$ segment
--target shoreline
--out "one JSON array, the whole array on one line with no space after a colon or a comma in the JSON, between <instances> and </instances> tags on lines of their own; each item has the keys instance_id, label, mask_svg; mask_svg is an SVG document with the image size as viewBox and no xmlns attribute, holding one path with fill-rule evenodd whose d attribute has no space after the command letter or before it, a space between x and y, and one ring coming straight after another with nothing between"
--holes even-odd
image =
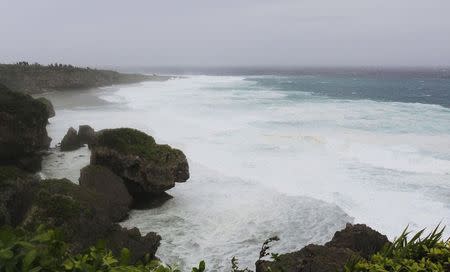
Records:
<instances>
[{"instance_id":1,"label":"shoreline","mask_svg":"<svg viewBox=\"0 0 450 272\"><path fill-rule=\"evenodd\" d=\"M270 234L281 234L286 243L281 248L277 245L281 253L299 249L308 243L315 242L325 243L332 235L336 231L344 227L346 222L353 222L352 218L332 204L314 198L299 196L287 196L282 193L273 192L264 185L252 182L247 182L236 177L229 177L190 160L192 168L192 178L187 184L180 184L167 192L175 197L166 202L163 206L149 210L131 210L130 218L120 224L128 228L138 227L143 235L154 230L163 237L158 256L170 263L177 261L184 261L186 269L198 262L198 258L206 258L212 266L216 263L227 267L229 260L218 262L218 256L222 256L225 248L234 248L234 243L244 243L246 248L241 257L242 264L251 265L257 257L257 253L261 242ZM81 124L95 125L81 120L97 111L123 109L123 103L108 102L98 104L91 104L87 107L80 107L80 103L92 99L92 95L100 98L103 93L118 92L120 88L105 87L107 90L97 89L73 94L84 98L75 100L66 92L58 92L59 99L54 103L57 113L47 128L50 136L55 137L52 146L63 136L69 126L56 130L57 122L72 120L66 116L66 113L74 116L73 120ZM65 152L56 151L52 154L44 158L43 171L48 171L46 177L53 178L67 177L77 184L79 173L76 169L89 164L89 150L85 147L75 151ZM214 231L216 224L221 221L240 220L235 224L244 226L251 224L239 231L240 235L229 233L226 229L222 234L225 242L231 244L222 246L215 244L202 244L201 249L210 248L203 253L184 251L190 243L203 243L199 241L194 241L192 235L185 234L175 239L172 235L187 229L198 228L198 224L204 220L202 214L210 214L206 217L213 217L220 211L224 212L223 219L203 222L204 230L195 232L195 236L202 236ZM301 211L312 213L312 206L318 206L323 208L323 212L330 217L314 216L322 219L316 222L310 218L307 223L301 223L303 217L301 213L289 215L282 220L275 210L296 207ZM297 235L295 229L284 230L281 225L299 225L308 224L303 228L312 230ZM246 215L253 219L242 217L236 214L238 209L236 205L248 206ZM195 201L198 197L205 200L210 199L209 203L214 207L207 210L203 209L203 202ZM68 108L59 105L66 104L66 100L77 101ZM189 259L180 260L174 257L190 255ZM214 239L208 236L203 238L209 243L213 243ZM226 192L217 193L217 187L226 188ZM166 222L171 222L175 226L171 228L165 227ZM265 227L263 222L268 220L273 222ZM255 196L245 201L247 194ZM207 256L214 253L214 261ZM161 139L165 142L173 142L169 139ZM231 201L231 191L235 195ZM253 233L247 232L250 226ZM109 124L103 127L114 127ZM297 240L291 237L298 235ZM135 84L126 86L140 86ZM52 99L52 92L48 98ZM335 217L336 213L342 216ZM321 234L315 233L313 229ZM149 226L147 222L152 222Z\"/></svg>"}]
</instances>

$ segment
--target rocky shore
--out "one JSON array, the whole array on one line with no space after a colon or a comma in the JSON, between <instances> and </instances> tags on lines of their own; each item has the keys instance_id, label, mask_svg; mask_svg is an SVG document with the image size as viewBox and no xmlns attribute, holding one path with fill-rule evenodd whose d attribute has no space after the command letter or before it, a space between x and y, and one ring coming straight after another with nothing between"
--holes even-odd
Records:
<instances>
[{"instance_id":1,"label":"rocky shore","mask_svg":"<svg viewBox=\"0 0 450 272\"><path fill-rule=\"evenodd\" d=\"M169 79L171 77L163 76L119 73L115 71L76 67L71 65L54 64L46 66L38 64L29 64L26 62L21 62L16 64L0 64L0 83L15 91L32 94L41 93L45 91L61 90L82 89L92 88L112 85L117 84L127 84L145 81L161 81Z\"/></svg>"},{"instance_id":2,"label":"rocky shore","mask_svg":"<svg viewBox=\"0 0 450 272\"><path fill-rule=\"evenodd\" d=\"M51 103L47 100L35 99L28 95L10 90L7 86L0 84L0 226L9 226L26 230L32 232L44 225L49 228L58 229L62 234L71 254L86 252L99 241L103 241L115 256L124 255L124 248L129 249L131 263L135 264L157 259L157 250L160 244L161 238L156 232L149 232L143 237L137 228L125 229L118 224L128 217L130 210L144 202L155 203L163 203L168 197L166 191L172 188L178 183L187 181L190 177L188 161L184 153L167 145L159 145L153 137L135 129L129 128L106 129L98 131L88 125L81 125L78 129L70 128L61 143L61 151L74 150L88 144L91 153L90 164L80 170L79 185L65 179L40 179L36 174L40 168L42 157L48 150L50 142L46 128L49 117L55 114ZM263 245L259 259L255 264L256 272L282 271L287 272L324 272L345 271L411 271L409 270L360 270L353 268L349 270L348 264L355 260L367 262L373 259L373 255L390 246L395 246L397 242L391 243L385 236L365 225L359 224L353 225L347 224L346 228L335 233L331 241L323 245L310 244L298 251L283 254L269 253L269 243L278 239L273 239ZM450 264L447 262L440 266L443 270L416 270L419 271L450 271ZM232 272L249 271L249 269L240 269L236 262L232 261ZM2 259L7 254L3 251L0 255L0 272L2 267ZM119 270L123 271L150 271L148 270ZM202 271L203 264L195 271ZM175 270L156 270L160 271L177 271Z\"/></svg>"},{"instance_id":3,"label":"rocky shore","mask_svg":"<svg viewBox=\"0 0 450 272\"><path fill-rule=\"evenodd\" d=\"M127 230L116 224L126 218L132 206L134 193L128 188L140 188L139 195L152 189L147 197L158 197L157 195L174 186L174 182L185 182L189 176L187 160L183 153L168 146L157 145L152 137L136 130L122 129L102 131L94 135L92 130L82 125L79 136L76 131L73 137L82 139L76 144L88 143L95 138L92 155L92 164L82 169L79 186L66 179L52 180L41 180L34 174L39 170L43 153L49 148L50 139L47 135L46 126L49 118L48 105L27 95L9 90L6 86L0 84L0 119L2 120L0 130L0 175L2 191L0 193L0 223L32 230L43 224L49 227L61 229L68 241L73 252L82 252L100 240L105 240L108 246L117 253L124 247L129 248L133 254L132 259L136 261L146 256L154 257L161 238L155 233L149 233L142 237L137 229ZM103 157L99 160L99 150L115 156ZM159 178L153 181L155 174ZM144 149L140 149L141 145L145 145Z\"/></svg>"}]
</instances>

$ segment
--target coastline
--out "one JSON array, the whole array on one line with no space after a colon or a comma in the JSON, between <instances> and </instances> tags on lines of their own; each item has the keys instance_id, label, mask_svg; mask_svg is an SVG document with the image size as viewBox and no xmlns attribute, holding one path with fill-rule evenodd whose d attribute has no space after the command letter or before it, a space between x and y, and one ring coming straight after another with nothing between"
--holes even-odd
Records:
<instances>
[{"instance_id":1,"label":"coastline","mask_svg":"<svg viewBox=\"0 0 450 272\"><path fill-rule=\"evenodd\" d=\"M227 268L233 255L239 255L242 265L252 266L257 257L258 251L262 241L271 235L280 235L284 242L273 248L281 253L298 250L309 243L324 243L331 239L334 232L344 227L347 222L353 222L353 219L336 206L313 198L298 196L287 196L253 182L249 182L234 176L227 176L189 159L192 177L188 183L178 185L167 192L174 197L162 206L148 210L132 210L129 219L120 224L128 228L138 227L143 234L155 231L163 237L157 255L169 263L177 263L186 268L193 267L201 257L215 269L220 271ZM100 96L109 95L131 88L141 88L143 83L74 92L66 92L48 93L45 97L51 99L55 94L54 105L57 113L48 126L49 135L53 138L52 147L61 140L69 126L87 124L99 129L128 126L136 127L155 136L148 127L138 123L131 125L120 120L101 122L97 120L111 116L126 116L131 109L123 102L104 101ZM78 184L79 169L89 164L90 151L86 146L75 151L63 152L53 148L52 153L44 158L42 171L46 178L68 178ZM169 142L187 152L189 158L189 152L184 145L177 144L170 139L157 137L158 142ZM219 230L224 223L236 225L230 229ZM322 215L312 215L318 206L321 210ZM280 215L279 210L291 210L284 215ZM210 207L205 210L204 201L209 203ZM302 233L298 232L297 227L305 229ZM221 235L220 242L215 235ZM167 229L167 223L173 226ZM193 252L192 246L198 249ZM89 101L87 106L82 103Z\"/></svg>"}]
</instances>

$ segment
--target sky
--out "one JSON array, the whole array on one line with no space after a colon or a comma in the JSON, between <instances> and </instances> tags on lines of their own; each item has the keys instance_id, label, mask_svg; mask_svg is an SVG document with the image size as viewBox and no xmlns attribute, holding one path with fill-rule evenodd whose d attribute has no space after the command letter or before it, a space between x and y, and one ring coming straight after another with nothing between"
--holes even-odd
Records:
<instances>
[{"instance_id":1,"label":"sky","mask_svg":"<svg viewBox=\"0 0 450 272\"><path fill-rule=\"evenodd\" d=\"M90 66L262 66L450 66L450 0L220 0L166 0L162 1L142 0L119 1L113 0L79 0L75 1L61 0L0 0L0 62L9 63L24 60L31 62L50 63L56 62Z\"/></svg>"}]
</instances>

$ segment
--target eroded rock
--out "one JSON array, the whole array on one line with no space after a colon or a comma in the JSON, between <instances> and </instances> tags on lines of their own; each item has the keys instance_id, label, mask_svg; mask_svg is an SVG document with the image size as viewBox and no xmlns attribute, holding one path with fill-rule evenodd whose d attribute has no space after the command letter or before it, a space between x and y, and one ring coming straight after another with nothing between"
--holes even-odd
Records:
<instances>
[{"instance_id":1,"label":"eroded rock","mask_svg":"<svg viewBox=\"0 0 450 272\"><path fill-rule=\"evenodd\" d=\"M86 144L91 145L95 140L95 130L91 127L88 125L80 125L78 131L78 136L79 140L82 144Z\"/></svg>"},{"instance_id":2,"label":"eroded rock","mask_svg":"<svg viewBox=\"0 0 450 272\"><path fill-rule=\"evenodd\" d=\"M46 108L49 118L54 117L55 115L55 111L53 105L49 99L42 97L40 97L36 99L36 100L44 104Z\"/></svg>"},{"instance_id":3,"label":"eroded rock","mask_svg":"<svg viewBox=\"0 0 450 272\"><path fill-rule=\"evenodd\" d=\"M332 240L324 245L309 245L298 251L280 255L278 261L271 261L261 260L256 262L256 272L282 271L287 272L330 272L341 271L346 263L352 258L368 258L373 254L381 250L385 245L389 243L387 237L365 225L359 224L353 225L348 223L345 229L336 232Z\"/></svg>"},{"instance_id":4,"label":"eroded rock","mask_svg":"<svg viewBox=\"0 0 450 272\"><path fill-rule=\"evenodd\" d=\"M331 241L324 245L331 247L335 247L348 248L360 254L362 257L367 258L377 252L381 250L386 244L390 243L385 235L383 235L367 226L363 224L358 224L354 225L350 224L347 224L345 229L336 232L333 237Z\"/></svg>"},{"instance_id":5,"label":"eroded rock","mask_svg":"<svg viewBox=\"0 0 450 272\"><path fill-rule=\"evenodd\" d=\"M279 261L256 261L256 272L282 271L285 272L332 272L341 271L342 268L350 258L356 254L351 250L346 248L326 247L328 246L315 245L311 244L296 252L279 255Z\"/></svg>"},{"instance_id":6,"label":"eroded rock","mask_svg":"<svg viewBox=\"0 0 450 272\"><path fill-rule=\"evenodd\" d=\"M11 91L5 86L0 83L0 165L16 165L29 171L36 171L40 170L41 164L40 151L48 149L51 140L47 134L46 127L49 116L45 105L28 95Z\"/></svg>"},{"instance_id":7,"label":"eroded rock","mask_svg":"<svg viewBox=\"0 0 450 272\"><path fill-rule=\"evenodd\" d=\"M90 165L83 168L80 172L79 185L84 188L90 189L103 197L98 201L106 201L105 205L111 206L109 209L109 216L113 222L120 221L127 217L130 208L132 203L132 199L122 179L113 173L112 171L105 167L96 165Z\"/></svg>"},{"instance_id":8,"label":"eroded rock","mask_svg":"<svg viewBox=\"0 0 450 272\"><path fill-rule=\"evenodd\" d=\"M60 146L61 151L72 151L77 149L84 145L81 143L76 130L72 127L70 127L66 134L63 138Z\"/></svg>"},{"instance_id":9,"label":"eroded rock","mask_svg":"<svg viewBox=\"0 0 450 272\"><path fill-rule=\"evenodd\" d=\"M130 193L133 197L138 198L146 194L160 194L169 189L175 186L175 182L185 182L189 177L189 168L187 160L183 152L177 149L174 149L167 145L160 145L156 143L153 137L134 129L125 128L104 130L97 133L96 141L92 148L91 155L91 164L96 165L102 165L108 168L123 179Z\"/></svg>"}]
</instances>

